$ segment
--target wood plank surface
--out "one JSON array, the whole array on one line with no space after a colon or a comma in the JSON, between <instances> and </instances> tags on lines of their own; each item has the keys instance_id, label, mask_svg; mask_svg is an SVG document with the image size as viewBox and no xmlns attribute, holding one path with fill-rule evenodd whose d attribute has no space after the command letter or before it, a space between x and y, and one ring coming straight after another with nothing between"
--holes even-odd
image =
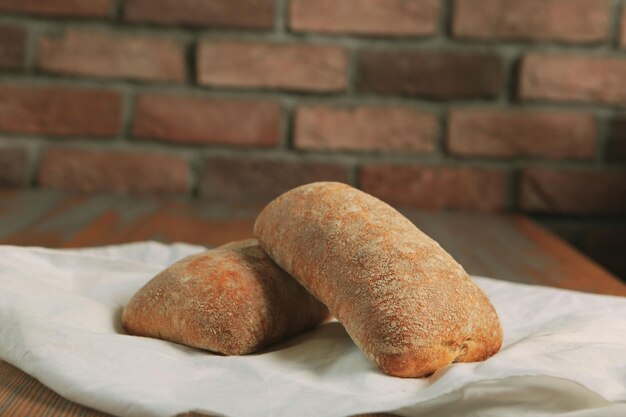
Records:
<instances>
[{"instance_id":1,"label":"wood plank surface","mask_svg":"<svg viewBox=\"0 0 626 417\"><path fill-rule=\"evenodd\" d=\"M251 236L254 220L261 207L232 205L207 201L196 201L177 198L135 197L116 195L86 195L46 191L0 189L0 244L53 247L58 248L97 246L148 240L167 242L186 242L210 247ZM596 293L626 296L626 287L624 283L554 235L546 231L527 218L521 216L455 212L430 212L403 210L404 214L426 233L435 239L462 264L470 274L492 277L509 281L566 288ZM108 415L73 403L59 396L31 377L5 362L0 362L0 416L67 417L85 416L91 417Z\"/></svg>"},{"instance_id":2,"label":"wood plank surface","mask_svg":"<svg viewBox=\"0 0 626 417\"><path fill-rule=\"evenodd\" d=\"M27 416L32 417L40 416L51 417L67 417L71 416L90 417L107 417L111 415L88 408L65 399L43 385L38 381L6 362L0 362L0 416L23 417Z\"/></svg>"}]
</instances>

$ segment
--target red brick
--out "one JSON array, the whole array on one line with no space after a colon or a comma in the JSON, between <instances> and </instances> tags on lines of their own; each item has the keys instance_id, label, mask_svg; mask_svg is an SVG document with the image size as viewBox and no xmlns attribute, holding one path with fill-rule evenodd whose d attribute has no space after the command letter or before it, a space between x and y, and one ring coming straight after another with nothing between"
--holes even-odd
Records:
<instances>
[{"instance_id":1,"label":"red brick","mask_svg":"<svg viewBox=\"0 0 626 417\"><path fill-rule=\"evenodd\" d=\"M536 212L585 215L594 214L626 214L626 171L622 170L590 169L570 169L558 170L534 168L523 171L520 195L521 207L526 210Z\"/></svg>"},{"instance_id":2,"label":"red brick","mask_svg":"<svg viewBox=\"0 0 626 417\"><path fill-rule=\"evenodd\" d=\"M304 106L297 110L295 126L295 143L298 148L309 149L324 149L333 150L340 149L366 151L393 151L430 152L434 150L438 132L437 119L433 114L426 113L401 107L360 107L352 109L324 107L319 106L311 107Z\"/></svg>"},{"instance_id":3,"label":"red brick","mask_svg":"<svg viewBox=\"0 0 626 417\"><path fill-rule=\"evenodd\" d=\"M588 43L606 41L610 26L610 0L455 0L453 30L454 36L471 38L555 41L574 43Z\"/></svg>"},{"instance_id":4,"label":"red brick","mask_svg":"<svg viewBox=\"0 0 626 417\"><path fill-rule=\"evenodd\" d=\"M512 157L521 156L532 156L552 158L580 158L589 159L594 156L597 133L597 124L593 115L586 113L567 113L491 110L462 109L451 111L448 130L448 148L451 153L464 156Z\"/></svg>"},{"instance_id":5,"label":"red brick","mask_svg":"<svg viewBox=\"0 0 626 417\"><path fill-rule=\"evenodd\" d=\"M0 186L21 186L26 184L28 171L28 156L25 149L13 147L0 147Z\"/></svg>"},{"instance_id":6,"label":"red brick","mask_svg":"<svg viewBox=\"0 0 626 417\"><path fill-rule=\"evenodd\" d=\"M292 0L290 7L290 25L293 30L298 31L324 32L331 33L350 33L372 35L403 36L434 34L437 30L439 18L440 5L438 0L389 0L382 2L378 0Z\"/></svg>"},{"instance_id":7,"label":"red brick","mask_svg":"<svg viewBox=\"0 0 626 417\"><path fill-rule=\"evenodd\" d=\"M68 30L61 35L44 37L40 41L38 51L38 65L42 70L58 73L104 77L113 77L154 81L182 81L186 78L185 59L185 49L182 44L173 40L115 34L86 30Z\"/></svg>"},{"instance_id":8,"label":"red brick","mask_svg":"<svg viewBox=\"0 0 626 417\"><path fill-rule=\"evenodd\" d=\"M26 35L24 31L16 27L8 26L2 26L0 29L0 69L15 69L20 67L23 65L25 53L25 45Z\"/></svg>"},{"instance_id":9,"label":"red brick","mask_svg":"<svg viewBox=\"0 0 626 417\"><path fill-rule=\"evenodd\" d=\"M436 210L445 209L461 209L485 211L499 211L505 208L506 202L508 174L504 170L457 167L401 166L380 165L363 167L360 176L360 182L363 190L394 206Z\"/></svg>"},{"instance_id":10,"label":"red brick","mask_svg":"<svg viewBox=\"0 0 626 417\"><path fill-rule=\"evenodd\" d=\"M626 117L622 117L611 120L609 124L609 129L607 146L606 151L606 158L610 161L626 161Z\"/></svg>"},{"instance_id":11,"label":"red brick","mask_svg":"<svg viewBox=\"0 0 626 417\"><path fill-rule=\"evenodd\" d=\"M361 59L360 90L364 92L419 96L440 99L497 97L502 84L502 64L500 58L493 54L426 51L370 51L362 54Z\"/></svg>"},{"instance_id":12,"label":"red brick","mask_svg":"<svg viewBox=\"0 0 626 417\"><path fill-rule=\"evenodd\" d=\"M273 0L127 0L125 6L125 18L130 21L208 27L230 27L248 29L269 29L273 27L275 5Z\"/></svg>"},{"instance_id":13,"label":"red brick","mask_svg":"<svg viewBox=\"0 0 626 417\"><path fill-rule=\"evenodd\" d=\"M118 134L121 123L121 114L122 102L120 94L114 91L98 89L76 88L53 86L46 87L18 85L0 85L0 131L23 133L42 134L54 136L112 136Z\"/></svg>"},{"instance_id":14,"label":"red brick","mask_svg":"<svg viewBox=\"0 0 626 417\"><path fill-rule=\"evenodd\" d=\"M39 172L39 184L46 187L75 190L86 192L126 192L172 194L184 193L188 190L189 176L189 169L186 161L182 158L174 155L119 151L102 151L75 149L54 148L46 151L43 155Z\"/></svg>"},{"instance_id":15,"label":"red brick","mask_svg":"<svg viewBox=\"0 0 626 417\"><path fill-rule=\"evenodd\" d=\"M272 88L288 90L326 92L345 90L347 83L347 56L344 49L337 47L302 44L301 45L234 41L205 41L200 44L198 55L198 80L203 85L256 88Z\"/></svg>"},{"instance_id":16,"label":"red brick","mask_svg":"<svg viewBox=\"0 0 626 417\"><path fill-rule=\"evenodd\" d=\"M617 58L604 58L575 55L559 55L529 54L523 60L521 69L520 96L524 99L538 100L538 99L558 101L577 101L612 104L626 104L626 60Z\"/></svg>"},{"instance_id":17,"label":"red brick","mask_svg":"<svg viewBox=\"0 0 626 417\"><path fill-rule=\"evenodd\" d=\"M207 144L214 143L259 146L271 146L279 144L281 133L281 111L279 105L273 102L214 99L166 94L146 94L139 97L132 133L137 137L179 143L192 143Z\"/></svg>"},{"instance_id":18,"label":"red brick","mask_svg":"<svg viewBox=\"0 0 626 417\"><path fill-rule=\"evenodd\" d=\"M317 181L333 181L348 182L349 173L347 167L335 164L299 161L266 160L247 158L215 158L206 160L200 179L200 195L205 198L218 201L229 201L265 204L284 192L299 185Z\"/></svg>"},{"instance_id":19,"label":"red brick","mask_svg":"<svg viewBox=\"0 0 626 417\"><path fill-rule=\"evenodd\" d=\"M0 11L23 13L60 16L87 17L108 17L112 11L113 0L0 0Z\"/></svg>"}]
</instances>

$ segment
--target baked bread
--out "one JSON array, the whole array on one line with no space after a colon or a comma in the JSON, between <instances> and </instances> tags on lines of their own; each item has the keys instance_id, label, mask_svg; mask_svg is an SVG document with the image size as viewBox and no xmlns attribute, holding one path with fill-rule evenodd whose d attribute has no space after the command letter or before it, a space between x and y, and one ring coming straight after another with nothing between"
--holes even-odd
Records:
<instances>
[{"instance_id":1,"label":"baked bread","mask_svg":"<svg viewBox=\"0 0 626 417\"><path fill-rule=\"evenodd\" d=\"M255 352L268 345L282 340L320 323L328 317L327 309L270 259L254 238L226 245L182 259L161 272L136 293L122 313L122 325L129 334L159 338L228 355L239 355Z\"/></svg>"},{"instance_id":2,"label":"baked bread","mask_svg":"<svg viewBox=\"0 0 626 417\"><path fill-rule=\"evenodd\" d=\"M403 377L423 377L453 362L470 362L484 360L498 351L502 342L502 330L495 310L483 292L477 287L459 264L435 242L392 207L370 195L342 183L320 182L298 187L278 197L262 210L255 223L254 233L263 248L277 263L328 307L330 311L344 326L356 344L386 374Z\"/></svg>"}]
</instances>

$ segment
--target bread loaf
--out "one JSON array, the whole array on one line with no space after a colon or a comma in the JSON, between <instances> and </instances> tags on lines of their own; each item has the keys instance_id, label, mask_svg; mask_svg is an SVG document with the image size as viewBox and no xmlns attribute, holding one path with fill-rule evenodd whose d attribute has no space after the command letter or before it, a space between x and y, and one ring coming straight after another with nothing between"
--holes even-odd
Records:
<instances>
[{"instance_id":1,"label":"bread loaf","mask_svg":"<svg viewBox=\"0 0 626 417\"><path fill-rule=\"evenodd\" d=\"M123 311L122 323L128 334L159 338L228 355L237 355L251 353L316 325L328 317L327 309L270 259L254 239L224 245L218 248L188 257L172 265L157 275L135 294Z\"/></svg>"},{"instance_id":2,"label":"bread loaf","mask_svg":"<svg viewBox=\"0 0 626 417\"><path fill-rule=\"evenodd\" d=\"M329 308L330 312L342 323L354 341L381 370L391 375L405 377L423 377L453 362L468 362L484 360L498 351L502 341L502 332L496 312L487 298L458 263L436 243L392 207L370 195L341 183L321 182L298 187L280 196L265 207L256 220L254 232L261 245L272 258Z\"/></svg>"}]
</instances>

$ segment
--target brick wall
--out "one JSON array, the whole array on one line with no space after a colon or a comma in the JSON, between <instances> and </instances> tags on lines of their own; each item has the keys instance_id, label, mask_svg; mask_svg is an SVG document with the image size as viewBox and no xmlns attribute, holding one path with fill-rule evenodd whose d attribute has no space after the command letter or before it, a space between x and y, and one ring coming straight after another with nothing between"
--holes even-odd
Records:
<instances>
[{"instance_id":1,"label":"brick wall","mask_svg":"<svg viewBox=\"0 0 626 417\"><path fill-rule=\"evenodd\" d=\"M315 180L347 181L396 205L432 209L464 209L486 211L521 211L535 217L626 278L626 0L19 0L0 0L0 181L1 185L142 193L188 194L200 198L264 202L292 186Z\"/></svg>"}]
</instances>

